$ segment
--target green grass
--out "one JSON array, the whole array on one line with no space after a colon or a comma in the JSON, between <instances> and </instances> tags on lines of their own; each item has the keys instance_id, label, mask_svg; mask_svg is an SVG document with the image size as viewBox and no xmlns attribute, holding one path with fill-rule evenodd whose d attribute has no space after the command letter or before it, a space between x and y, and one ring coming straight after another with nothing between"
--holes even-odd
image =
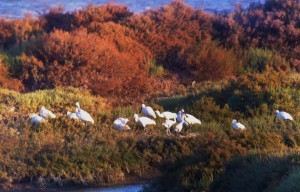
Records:
<instances>
[{"instance_id":1,"label":"green grass","mask_svg":"<svg viewBox=\"0 0 300 192\"><path fill-rule=\"evenodd\" d=\"M194 125L177 135L166 135L166 129L161 125L164 119L156 118L157 126L150 127L146 133L133 121L133 114L140 112L140 106L112 107L106 99L91 95L88 91L70 87L24 93L20 93L0 88L0 114L2 119L0 132L1 142L6 144L0 148L0 174L3 188L7 188L13 181L29 183L40 186L93 185L101 185L123 183L130 177L134 177L138 180L149 179L161 173L161 177L150 186L146 191L168 190L181 191L196 191L207 190L224 172L227 162L236 157L240 158L250 153L266 153L272 151L280 151L299 150L300 143L299 122L298 91L295 84L289 84L268 92L275 101L272 106L267 99L266 104L255 107L248 106L247 111L233 110L233 106L227 101L237 93L228 82L206 83L196 85L194 93L158 101L151 104L155 109L176 111L182 108L202 121L202 125ZM75 111L75 101L79 101L83 109L89 112L97 123L85 127L81 122L72 120L66 117L66 110ZM59 117L39 126L32 126L28 118L29 113L38 112L41 105L43 105L56 113ZM295 122L290 123L279 120L274 121L274 107L285 109L294 108L289 111L295 117ZM132 131L128 132L118 132L111 126L116 117L127 117ZM287 173L280 181L284 181L280 187L270 182L256 180L257 183L262 182L268 190L279 189L285 189L285 182L293 182L297 177L292 175L290 180ZM262 167L267 177L277 164L274 159L274 165L270 166L265 164L250 164L250 168L245 170L245 174L249 174L255 166ZM247 131L232 131L231 122L233 118L237 119L247 127ZM288 102L281 101L280 96L288 97ZM261 173L253 171L254 179ZM225 92L227 97L219 101L219 99ZM252 184L253 189L260 189L259 186ZM278 164L284 164L285 160ZM14 111L10 110L15 107Z\"/></svg>"},{"instance_id":2,"label":"green grass","mask_svg":"<svg viewBox=\"0 0 300 192\"><path fill-rule=\"evenodd\" d=\"M56 112L66 112L67 110L74 111L75 107L75 102L79 101L82 107L93 111L97 110L100 111L106 107L104 99L97 97L92 96L88 91L83 90L69 87L70 88L58 88L50 90L42 90L23 94L15 93L17 92L2 89L0 94L2 98L2 107L1 112L5 112L9 107L16 107L17 112L33 112L39 110L40 106L44 106Z\"/></svg>"},{"instance_id":3,"label":"green grass","mask_svg":"<svg viewBox=\"0 0 300 192\"><path fill-rule=\"evenodd\" d=\"M156 63L155 59L149 59L147 63L147 68L146 70L148 75L156 77L163 77L165 74L164 69L162 65Z\"/></svg>"},{"instance_id":4,"label":"green grass","mask_svg":"<svg viewBox=\"0 0 300 192\"><path fill-rule=\"evenodd\" d=\"M245 70L253 73L258 72L262 72L266 70L266 68L271 67L278 69L286 69L290 66L289 65L286 59L282 57L277 53L267 49L251 48L247 51L245 58L246 63L244 69L245 67Z\"/></svg>"},{"instance_id":5,"label":"green grass","mask_svg":"<svg viewBox=\"0 0 300 192\"><path fill-rule=\"evenodd\" d=\"M224 172L214 183L211 188L211 191L232 191L230 192L239 191L295 191L296 187L294 181L295 183L299 175L299 158L300 156L298 152L275 152L277 153L261 154L257 154L249 155L245 157L235 159L229 162L225 168Z\"/></svg>"}]
</instances>

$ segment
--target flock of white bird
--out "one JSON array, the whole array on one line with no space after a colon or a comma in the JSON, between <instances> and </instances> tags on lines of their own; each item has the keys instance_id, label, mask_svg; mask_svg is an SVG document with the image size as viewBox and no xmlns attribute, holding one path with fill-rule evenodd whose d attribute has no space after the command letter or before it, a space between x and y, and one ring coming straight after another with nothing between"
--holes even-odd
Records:
<instances>
[{"instance_id":1,"label":"flock of white bird","mask_svg":"<svg viewBox=\"0 0 300 192\"><path fill-rule=\"evenodd\" d=\"M197 124L201 124L201 121L192 115L185 113L183 109L176 113L171 112L167 111L163 112L157 111L159 110L154 111L152 107L142 104L141 112L145 116L139 116L138 114L134 114L134 118L135 122L141 125L146 131L147 126L152 125L156 125L156 120L157 116L166 120L161 124L166 128L167 135L171 133L171 128L174 127L174 132L178 133L182 131L184 127L191 125ZM82 109L81 108L79 102L76 102L75 105L76 108L74 113L68 111L66 115L70 118L80 120L84 122L86 127L88 122L94 124L94 120L90 114ZM35 113L30 116L32 124L39 124L46 121L46 119L51 118L56 118L55 114L43 106L42 105L39 115ZM128 130L132 129L126 124L129 122L129 118L119 118L114 121L113 125L116 130ZM278 118L284 120L288 120L292 121L293 117L289 113L282 111L276 110L276 113L274 121ZM243 124L234 119L233 118L232 125L233 130L244 130L247 128Z\"/></svg>"},{"instance_id":2,"label":"flock of white bird","mask_svg":"<svg viewBox=\"0 0 300 192\"><path fill-rule=\"evenodd\" d=\"M76 102L75 104L76 108L74 113L68 111L67 114L68 117L72 119L77 119L83 121L85 124L85 126L87 122L94 124L94 120L93 119L89 113L80 108L80 106L79 102ZM56 115L51 111L42 106L40 110L40 111L39 115L35 113L34 113L30 115L31 121L34 124L39 124L43 122L46 122L46 119L51 118L56 118Z\"/></svg>"},{"instance_id":3,"label":"flock of white bird","mask_svg":"<svg viewBox=\"0 0 300 192\"><path fill-rule=\"evenodd\" d=\"M135 122L136 122L143 126L144 130L146 130L147 125L156 125L156 124L155 120L157 116L161 118L164 118L166 120L161 124L166 128L167 134L171 134L171 128L174 127L174 131L178 133L182 131L183 127L186 126L196 124L201 124L201 121L192 115L185 113L183 109L177 113L178 114L172 112L166 111L161 113L161 112L157 110L155 111L149 106L145 106L145 104L142 104L141 112L146 116L139 117L139 115L138 114L134 114L134 118ZM130 129L127 125L126 129ZM121 125L123 125L123 128L126 124L127 123ZM114 123L115 128L116 128L116 124Z\"/></svg>"}]
</instances>

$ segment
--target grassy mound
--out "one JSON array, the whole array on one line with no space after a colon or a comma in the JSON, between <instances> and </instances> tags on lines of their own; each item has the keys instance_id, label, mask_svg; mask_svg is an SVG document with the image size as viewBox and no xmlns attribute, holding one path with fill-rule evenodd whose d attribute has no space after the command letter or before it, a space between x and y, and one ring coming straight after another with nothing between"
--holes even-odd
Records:
<instances>
[{"instance_id":1,"label":"grassy mound","mask_svg":"<svg viewBox=\"0 0 300 192\"><path fill-rule=\"evenodd\" d=\"M299 159L300 157L299 152L293 152L291 153L276 153L267 155L263 154L250 155L242 158L236 159L228 163L228 164L225 168L225 170L221 177L214 182L211 188L211 191L233 191L231 192L240 191L298 191L299 189L297 183L299 179L299 168L300 164Z\"/></svg>"}]
</instances>

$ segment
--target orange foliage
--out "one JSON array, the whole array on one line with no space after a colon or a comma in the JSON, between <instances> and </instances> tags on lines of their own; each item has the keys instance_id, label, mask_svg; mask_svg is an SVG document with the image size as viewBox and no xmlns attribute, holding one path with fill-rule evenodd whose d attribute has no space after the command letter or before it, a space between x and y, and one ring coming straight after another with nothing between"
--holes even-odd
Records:
<instances>
[{"instance_id":1,"label":"orange foliage","mask_svg":"<svg viewBox=\"0 0 300 192\"><path fill-rule=\"evenodd\" d=\"M14 90L19 92L25 89L22 83L18 80L10 77L8 71L6 67L3 63L0 63L0 87L1 87Z\"/></svg>"},{"instance_id":2,"label":"orange foliage","mask_svg":"<svg viewBox=\"0 0 300 192\"><path fill-rule=\"evenodd\" d=\"M73 14L75 18L74 23L74 27L82 27L87 28L89 32L93 32L98 31L98 26L106 22L112 22L117 23L121 20L131 16L133 13L129 11L129 10L126 6L110 4L109 4L102 6L98 6L90 5L84 9L80 10Z\"/></svg>"},{"instance_id":3,"label":"orange foliage","mask_svg":"<svg viewBox=\"0 0 300 192\"><path fill-rule=\"evenodd\" d=\"M207 14L203 14L201 11L195 12L194 9L179 1L175 1L168 5L156 10L151 10L143 14L133 16L126 24L129 28L133 29L135 33L135 37L147 47L154 51L156 61L174 70L178 67L184 66L184 64L179 62L178 58L178 54L182 52L192 45L203 43L203 40L210 39L209 30L209 22L210 18Z\"/></svg>"},{"instance_id":4,"label":"orange foliage","mask_svg":"<svg viewBox=\"0 0 300 192\"><path fill-rule=\"evenodd\" d=\"M295 68L299 68L300 22L299 18L300 4L293 0L267 0L264 5L254 4L247 9L236 9L234 13L222 15L215 15L206 13L201 10L196 10L180 1L175 1L168 5L155 10L150 10L141 14L134 14L125 6L108 4L103 6L97 6L91 5L81 10L73 12L65 12L62 6L53 9L36 19L29 17L13 20L0 20L0 43L5 49L12 45L19 46L23 50L20 45L27 41L29 45L22 58L23 75L22 79L29 90L59 86L65 86L86 87L96 94L100 94L107 97L113 95L129 102L130 98L141 99L151 97L151 93L162 94L166 87L172 88L171 81L176 82L176 77L181 81L200 80L217 80L226 78L235 74L242 61L238 61L232 50L237 50L244 47L265 47L269 49L275 49L289 59ZM151 64L153 68L162 65L166 70L160 68L165 79L161 76L153 78L148 73ZM169 72L178 74L175 78L163 72ZM274 68L280 68L281 64L276 62ZM240 57L242 51L237 51Z\"/></svg>"},{"instance_id":5,"label":"orange foliage","mask_svg":"<svg viewBox=\"0 0 300 192\"><path fill-rule=\"evenodd\" d=\"M0 45L1 45L5 48L9 47L11 45L17 44L19 45L35 36L37 36L41 34L42 30L40 26L39 21L33 18L29 15L28 15L23 19L18 19L14 20L6 19L0 19Z\"/></svg>"},{"instance_id":6,"label":"orange foliage","mask_svg":"<svg viewBox=\"0 0 300 192\"><path fill-rule=\"evenodd\" d=\"M63 6L61 5L56 8L52 8L48 13L41 15L41 17L39 18L42 23L43 27L45 31L50 32L54 30L55 29L60 29L68 31L71 30L72 24L74 21L74 14L66 12L65 11Z\"/></svg>"},{"instance_id":7,"label":"orange foliage","mask_svg":"<svg viewBox=\"0 0 300 192\"><path fill-rule=\"evenodd\" d=\"M267 0L265 4L262 5L252 4L247 10L243 11L239 10L235 12L234 17L235 22L239 24L242 27L243 31L242 35L244 39L246 44L254 46L264 47L268 47L270 49L275 49L283 53L298 51L296 50L299 49L300 39L300 22L299 18L300 6L299 1L291 0Z\"/></svg>"},{"instance_id":8,"label":"orange foliage","mask_svg":"<svg viewBox=\"0 0 300 192\"><path fill-rule=\"evenodd\" d=\"M105 39L114 43L119 52L120 52L128 54L131 58L131 60L136 60L140 67L141 68L145 70L146 68L146 62L153 57L153 53L146 47L139 43L135 40L130 37L133 33L130 29L119 24L117 24L113 22L106 22L108 23L99 24L99 27L97 32L101 38Z\"/></svg>"},{"instance_id":9,"label":"orange foliage","mask_svg":"<svg viewBox=\"0 0 300 192\"><path fill-rule=\"evenodd\" d=\"M225 49L212 42L212 43L202 47L193 47L187 50L184 54L182 58L186 60L184 61L189 69L193 75L195 80L218 80L222 79L227 78L235 74L239 66L239 62L236 57L234 53L230 50Z\"/></svg>"},{"instance_id":10,"label":"orange foliage","mask_svg":"<svg viewBox=\"0 0 300 192\"><path fill-rule=\"evenodd\" d=\"M118 98L124 98L125 96L131 98L138 98L149 91L147 83L147 76L145 72L141 67L142 65L141 60L142 56L146 57L145 53L141 50L135 49L135 57L130 53L118 50L118 46L108 39L102 38L93 33L89 33L85 30L81 30L72 32L64 32L56 29L55 31L39 39L35 44L28 48L28 52L22 56L23 68L23 79L28 88L34 89L47 88L52 88L56 86L66 86L83 87L87 88L96 94L106 97L112 97L112 95ZM141 55L139 58L137 55Z\"/></svg>"}]
</instances>

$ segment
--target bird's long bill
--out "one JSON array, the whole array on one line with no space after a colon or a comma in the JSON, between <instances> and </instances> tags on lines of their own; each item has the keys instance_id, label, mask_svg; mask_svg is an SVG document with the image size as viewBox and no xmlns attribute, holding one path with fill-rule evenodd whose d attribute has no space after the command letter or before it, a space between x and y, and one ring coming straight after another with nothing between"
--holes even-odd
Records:
<instances>
[{"instance_id":1,"label":"bird's long bill","mask_svg":"<svg viewBox=\"0 0 300 192\"><path fill-rule=\"evenodd\" d=\"M139 112L141 113L142 112L142 108L141 107Z\"/></svg>"},{"instance_id":2,"label":"bird's long bill","mask_svg":"<svg viewBox=\"0 0 300 192\"><path fill-rule=\"evenodd\" d=\"M275 115L273 123L274 122L276 121L276 115Z\"/></svg>"}]
</instances>

